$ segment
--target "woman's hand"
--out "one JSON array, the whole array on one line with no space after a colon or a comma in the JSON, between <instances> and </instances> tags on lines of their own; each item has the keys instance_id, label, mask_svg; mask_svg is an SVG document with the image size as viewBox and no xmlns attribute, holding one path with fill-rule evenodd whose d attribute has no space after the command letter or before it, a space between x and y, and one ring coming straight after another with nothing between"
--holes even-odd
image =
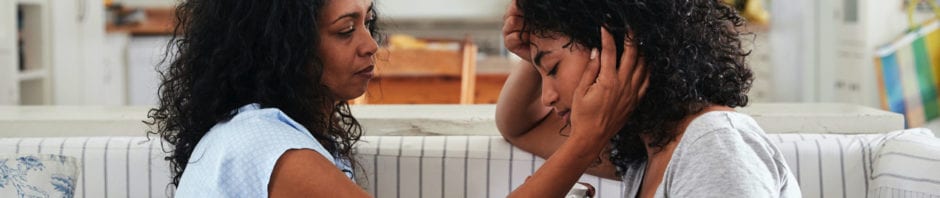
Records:
<instances>
[{"instance_id":1,"label":"woman's hand","mask_svg":"<svg viewBox=\"0 0 940 198\"><path fill-rule=\"evenodd\" d=\"M608 140L619 131L638 104L645 93L649 82L648 75L643 59L638 57L636 44L628 40L631 36L623 42L624 50L620 63L620 69L616 68L617 58L614 40L606 28L601 27L602 48L599 53L595 48L591 53L591 61L585 71L574 94L571 119L573 132L572 137L579 136L604 141Z\"/></svg>"},{"instance_id":2,"label":"woman's hand","mask_svg":"<svg viewBox=\"0 0 940 198\"><path fill-rule=\"evenodd\" d=\"M528 35L521 33L524 19L521 12L516 5L516 0L512 0L510 3L504 16L504 24L502 28L502 33L506 47L511 53L515 54L527 62L532 62L530 55L529 44L527 41Z\"/></svg>"}]
</instances>

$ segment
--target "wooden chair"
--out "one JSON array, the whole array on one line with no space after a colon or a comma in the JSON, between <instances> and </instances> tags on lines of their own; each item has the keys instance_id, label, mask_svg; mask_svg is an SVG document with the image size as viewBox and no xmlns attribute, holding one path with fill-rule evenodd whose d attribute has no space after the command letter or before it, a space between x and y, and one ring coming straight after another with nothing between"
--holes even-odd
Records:
<instances>
[{"instance_id":1,"label":"wooden chair","mask_svg":"<svg viewBox=\"0 0 940 198\"><path fill-rule=\"evenodd\" d=\"M474 104L476 77L476 63L478 47L468 38L462 41L452 42L456 45L449 49L431 49L427 48L409 49L400 49L384 47L380 48L376 55L376 77L371 81L367 92L362 96L353 100L351 104Z\"/></svg>"}]
</instances>

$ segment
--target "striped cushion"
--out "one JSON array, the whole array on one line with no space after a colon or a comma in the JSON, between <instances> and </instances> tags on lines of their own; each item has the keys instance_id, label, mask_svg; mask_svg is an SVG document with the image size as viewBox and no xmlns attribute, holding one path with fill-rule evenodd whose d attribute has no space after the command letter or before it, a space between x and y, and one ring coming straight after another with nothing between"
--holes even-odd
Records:
<instances>
[{"instance_id":1,"label":"striped cushion","mask_svg":"<svg viewBox=\"0 0 940 198\"><path fill-rule=\"evenodd\" d=\"M776 144L784 154L791 171L796 175L804 197L877 197L872 180L867 178L873 178L873 163L879 163L877 155L887 141L895 139L900 136L916 136L925 141L939 142L928 129L911 129L881 134L848 135L826 134L771 134L767 136ZM889 167L900 168L907 168L911 165L893 164ZM940 173L936 168L933 172Z\"/></svg>"},{"instance_id":2,"label":"striped cushion","mask_svg":"<svg viewBox=\"0 0 940 198\"><path fill-rule=\"evenodd\" d=\"M871 193L875 197L940 197L940 141L933 138L926 138L921 134L899 134L894 138L881 142L882 147L875 153L871 177Z\"/></svg>"}]
</instances>

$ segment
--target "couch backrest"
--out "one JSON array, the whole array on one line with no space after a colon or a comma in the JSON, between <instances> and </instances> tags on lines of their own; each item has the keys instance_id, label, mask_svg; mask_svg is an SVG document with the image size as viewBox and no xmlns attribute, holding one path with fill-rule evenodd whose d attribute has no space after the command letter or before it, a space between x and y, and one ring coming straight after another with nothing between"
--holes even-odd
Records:
<instances>
[{"instance_id":1,"label":"couch backrest","mask_svg":"<svg viewBox=\"0 0 940 198\"><path fill-rule=\"evenodd\" d=\"M371 193L377 197L502 197L522 183L544 160L510 145L499 136L364 136L363 141L358 144L359 160L361 167L358 182ZM44 153L61 154L78 158L82 172L76 187L76 197L167 197L173 189L169 187L169 168L160 142L142 137L72 137L68 138L0 138L0 153ZM791 170L797 177L805 197L867 197L872 170L872 163L882 142L902 132L861 135L808 134L769 134L768 136L784 154ZM580 180L595 186L600 197L622 197L622 182L585 175ZM914 129L903 133L914 133L933 136L929 130Z\"/></svg>"},{"instance_id":2,"label":"couch backrest","mask_svg":"<svg viewBox=\"0 0 940 198\"><path fill-rule=\"evenodd\" d=\"M56 154L77 157L81 173L77 181L75 198L94 197L168 197L169 171L168 163L164 160L164 154L158 140L149 140L145 137L70 137L66 138L0 138L0 153L34 154L35 153Z\"/></svg>"}]
</instances>

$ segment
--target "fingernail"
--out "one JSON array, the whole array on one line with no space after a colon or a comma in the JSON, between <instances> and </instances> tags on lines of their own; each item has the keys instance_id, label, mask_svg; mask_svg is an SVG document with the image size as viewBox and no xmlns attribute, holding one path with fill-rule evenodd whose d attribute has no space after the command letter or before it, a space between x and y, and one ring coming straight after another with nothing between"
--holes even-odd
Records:
<instances>
[{"instance_id":1,"label":"fingernail","mask_svg":"<svg viewBox=\"0 0 940 198\"><path fill-rule=\"evenodd\" d=\"M590 55L590 59L592 60L596 59L598 53L596 48L593 48Z\"/></svg>"}]
</instances>

